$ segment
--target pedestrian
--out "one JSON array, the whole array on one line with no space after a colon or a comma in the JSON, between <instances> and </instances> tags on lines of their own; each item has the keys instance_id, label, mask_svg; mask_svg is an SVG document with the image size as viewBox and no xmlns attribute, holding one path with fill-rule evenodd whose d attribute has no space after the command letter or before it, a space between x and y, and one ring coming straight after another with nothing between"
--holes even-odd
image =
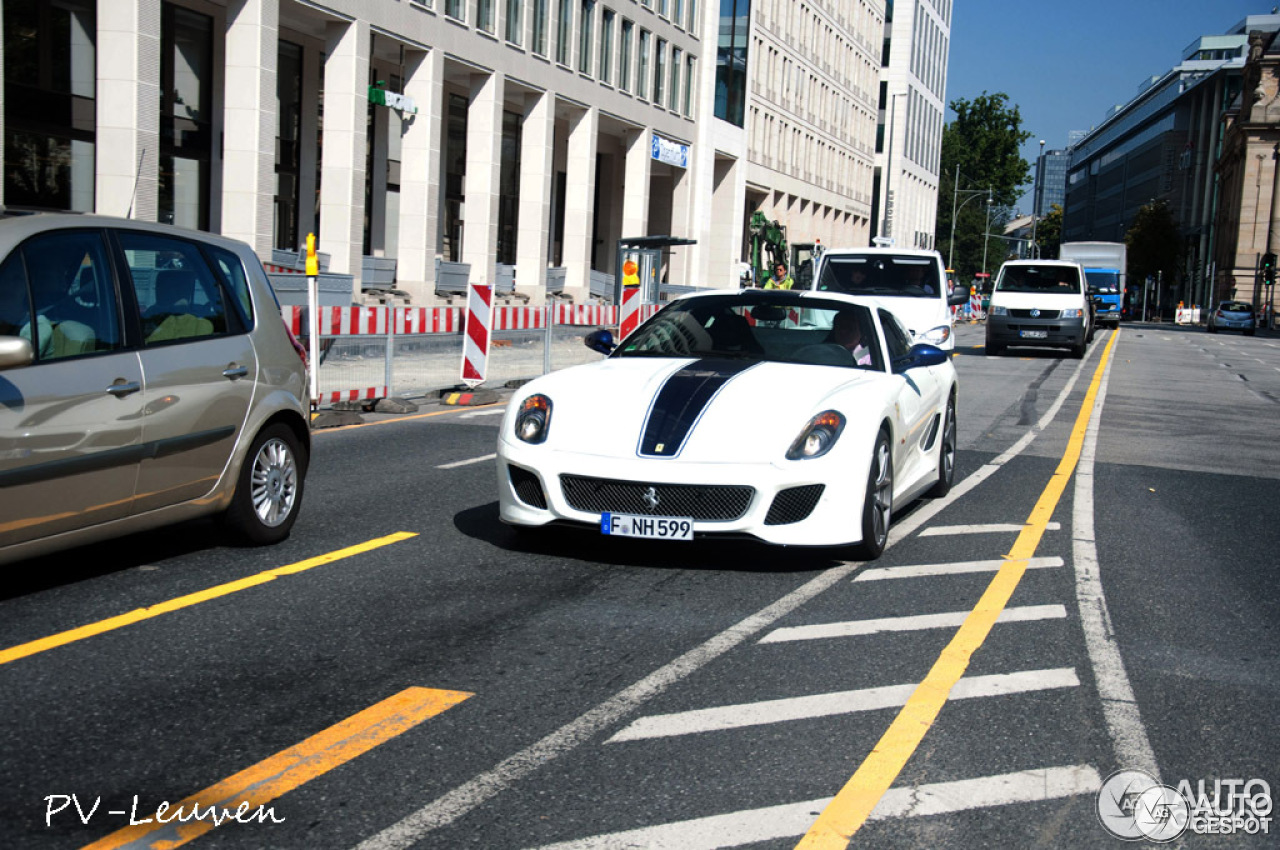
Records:
<instances>
[{"instance_id":1,"label":"pedestrian","mask_svg":"<svg viewBox=\"0 0 1280 850\"><path fill-rule=\"evenodd\" d=\"M792 289L794 283L793 279L789 276L786 264L780 261L775 265L773 274L766 283L765 289Z\"/></svg>"}]
</instances>

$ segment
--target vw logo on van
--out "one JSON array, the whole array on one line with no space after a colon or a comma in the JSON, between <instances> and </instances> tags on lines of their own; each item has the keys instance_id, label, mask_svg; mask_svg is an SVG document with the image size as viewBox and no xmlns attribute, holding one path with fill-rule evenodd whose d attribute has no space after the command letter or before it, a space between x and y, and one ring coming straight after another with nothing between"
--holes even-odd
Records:
<instances>
[{"instance_id":1,"label":"vw logo on van","mask_svg":"<svg viewBox=\"0 0 1280 850\"><path fill-rule=\"evenodd\" d=\"M1034 308L1030 312L1030 316L1033 318L1038 318L1041 314L1041 310Z\"/></svg>"}]
</instances>

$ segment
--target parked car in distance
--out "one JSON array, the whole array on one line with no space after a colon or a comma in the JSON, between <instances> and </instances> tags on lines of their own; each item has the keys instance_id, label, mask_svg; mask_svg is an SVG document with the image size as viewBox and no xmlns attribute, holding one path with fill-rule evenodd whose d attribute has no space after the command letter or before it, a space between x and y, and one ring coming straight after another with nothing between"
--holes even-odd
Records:
<instances>
[{"instance_id":1,"label":"parked car in distance","mask_svg":"<svg viewBox=\"0 0 1280 850\"><path fill-rule=\"evenodd\" d=\"M301 508L310 444L305 362L292 344L264 269L249 245L213 234L124 219L85 215L37 214L0 219L0 562L8 562L196 517L216 515L234 538L257 545L276 542L288 536Z\"/></svg>"},{"instance_id":2,"label":"parked car in distance","mask_svg":"<svg viewBox=\"0 0 1280 850\"><path fill-rule=\"evenodd\" d=\"M1019 260L1005 262L1000 269L992 291L986 325L986 354L999 356L1008 346L1045 346L1070 348L1073 357L1082 358L1094 334L1093 303L1089 296L1084 270L1076 261Z\"/></svg>"},{"instance_id":3,"label":"parked car in distance","mask_svg":"<svg viewBox=\"0 0 1280 850\"><path fill-rule=\"evenodd\" d=\"M1252 305L1247 302L1232 300L1225 300L1220 302L1214 310L1210 311L1207 323L1207 331L1212 334L1222 330L1240 330L1245 335L1255 335L1257 323Z\"/></svg>"},{"instance_id":4,"label":"parked car in distance","mask_svg":"<svg viewBox=\"0 0 1280 850\"><path fill-rule=\"evenodd\" d=\"M954 349L952 307L968 303L968 292L959 287L949 292L951 284L939 252L931 250L887 247L829 248L821 255L812 286L813 290L875 297L899 317L917 342L931 344L949 352Z\"/></svg>"}]
</instances>

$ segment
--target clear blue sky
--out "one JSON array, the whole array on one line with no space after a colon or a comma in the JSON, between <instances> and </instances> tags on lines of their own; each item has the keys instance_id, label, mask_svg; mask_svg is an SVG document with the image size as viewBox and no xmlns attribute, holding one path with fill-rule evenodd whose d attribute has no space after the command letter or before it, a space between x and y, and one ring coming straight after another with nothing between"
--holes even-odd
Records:
<instances>
[{"instance_id":1,"label":"clear blue sky","mask_svg":"<svg viewBox=\"0 0 1280 850\"><path fill-rule=\"evenodd\" d=\"M1039 153L1039 139L1046 140L1046 149L1066 148L1072 130L1088 130L1102 122L1110 108L1130 101L1144 79L1165 73L1181 61L1182 50L1202 35L1222 34L1249 15L1269 14L1277 3L1236 0L1078 0L1068 3L1012 3L993 0L956 0L953 9L946 101L975 98L983 93L1005 92L1021 112L1022 127L1033 134L1021 151L1032 168ZM1019 207L1023 214L1031 212L1030 185ZM947 121L955 116L948 110Z\"/></svg>"}]
</instances>

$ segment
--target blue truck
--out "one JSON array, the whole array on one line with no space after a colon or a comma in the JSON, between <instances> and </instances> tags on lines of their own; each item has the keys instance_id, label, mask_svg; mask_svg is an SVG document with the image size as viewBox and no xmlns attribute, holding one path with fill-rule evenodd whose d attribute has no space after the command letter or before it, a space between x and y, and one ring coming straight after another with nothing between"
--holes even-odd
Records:
<instances>
[{"instance_id":1,"label":"blue truck","mask_svg":"<svg viewBox=\"0 0 1280 850\"><path fill-rule=\"evenodd\" d=\"M1077 261L1084 268L1095 313L1095 322L1118 327L1125 306L1127 253L1125 244L1115 242L1082 241L1061 243L1059 255L1060 259Z\"/></svg>"}]
</instances>

